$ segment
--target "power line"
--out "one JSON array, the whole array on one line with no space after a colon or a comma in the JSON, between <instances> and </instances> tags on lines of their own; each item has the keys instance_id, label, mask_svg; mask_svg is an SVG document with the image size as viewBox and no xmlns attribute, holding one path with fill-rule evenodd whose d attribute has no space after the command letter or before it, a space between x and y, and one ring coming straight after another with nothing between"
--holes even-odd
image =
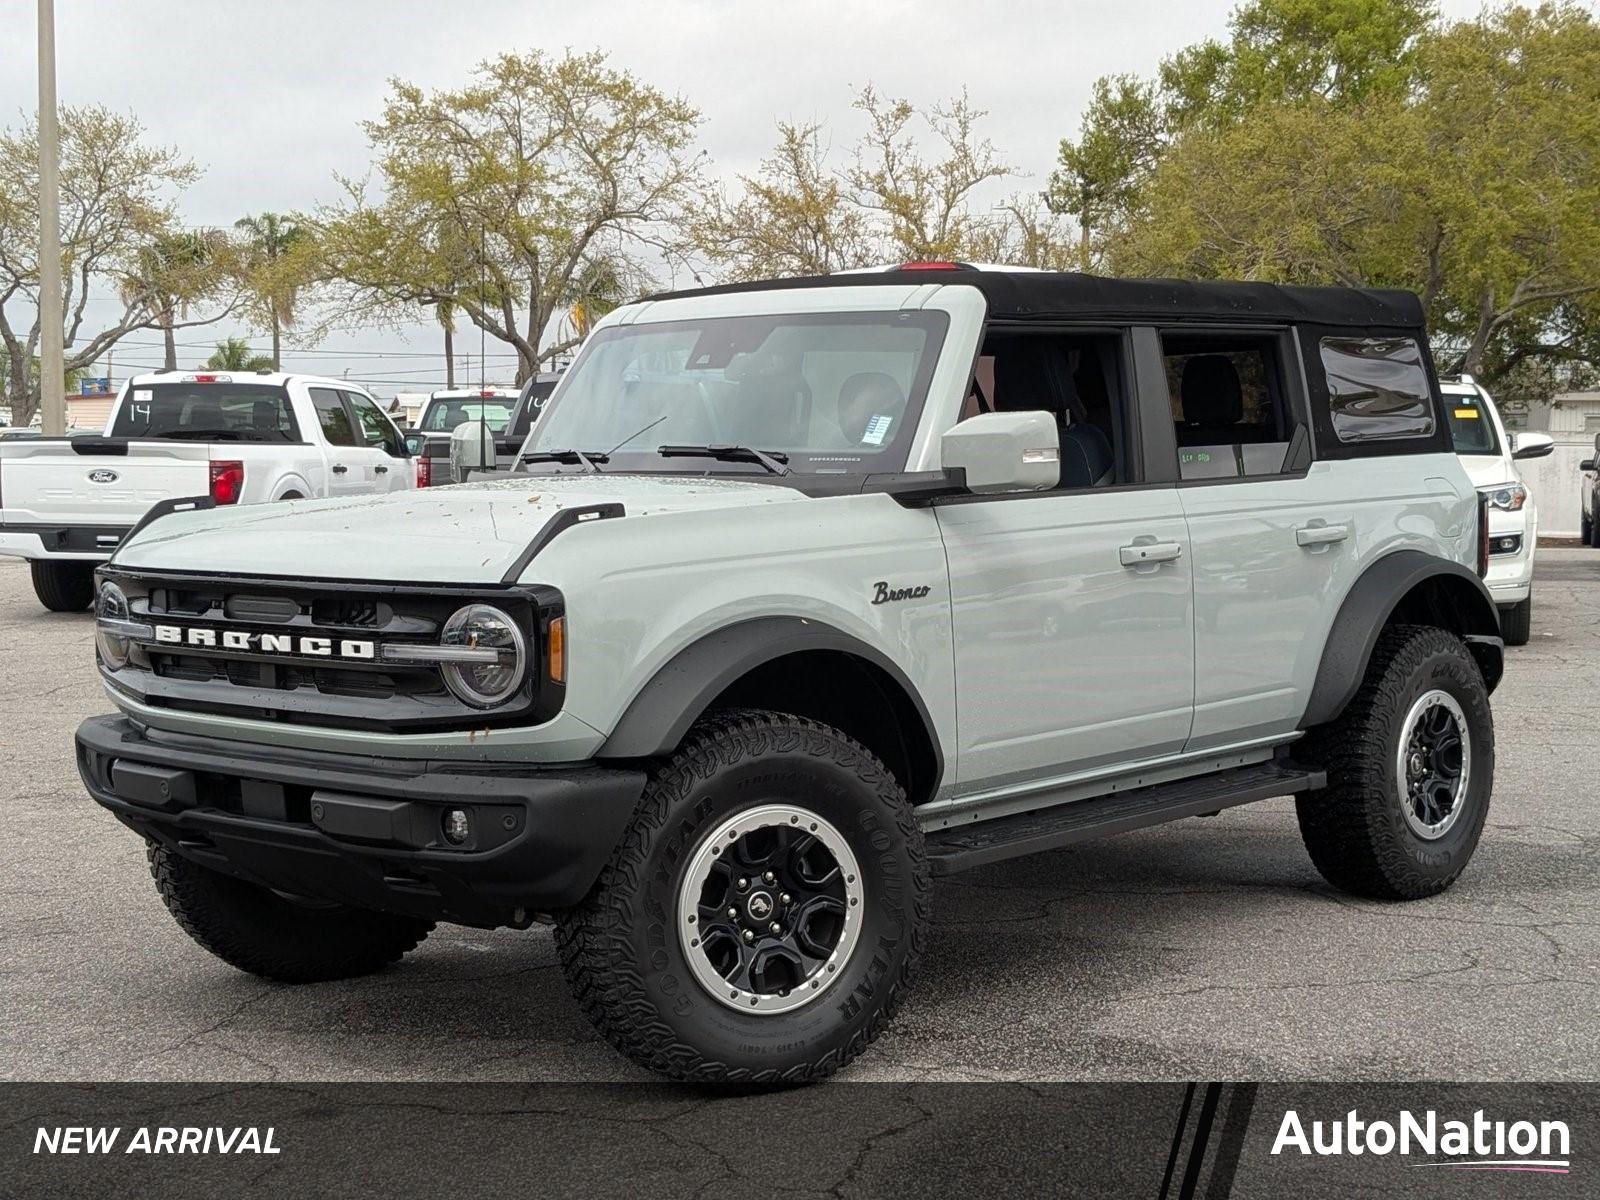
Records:
<instances>
[{"instance_id":1,"label":"power line","mask_svg":"<svg viewBox=\"0 0 1600 1200\"><path fill-rule=\"evenodd\" d=\"M444 357L443 352L398 352L363 350L309 349L296 350L283 349L280 357L318 356L327 357L343 357L412 358L438 359ZM164 348L165 342L122 339L115 345L147 348ZM177 341L173 345L183 348L215 350L219 342L205 342ZM254 353L270 353L270 347L246 344L246 348ZM515 352L498 352L487 357L514 359L519 357Z\"/></svg>"},{"instance_id":2,"label":"power line","mask_svg":"<svg viewBox=\"0 0 1600 1200\"><path fill-rule=\"evenodd\" d=\"M343 378L350 382L381 384L386 387L396 387L406 384L421 384L435 390L445 382L446 372L441 368L433 372L363 372L359 374L353 372L346 375L324 375L320 372L302 371L290 374L314 374L333 379ZM162 363L119 362L118 366L132 373L162 372L166 369ZM193 373L208 368L179 366L177 374Z\"/></svg>"}]
</instances>

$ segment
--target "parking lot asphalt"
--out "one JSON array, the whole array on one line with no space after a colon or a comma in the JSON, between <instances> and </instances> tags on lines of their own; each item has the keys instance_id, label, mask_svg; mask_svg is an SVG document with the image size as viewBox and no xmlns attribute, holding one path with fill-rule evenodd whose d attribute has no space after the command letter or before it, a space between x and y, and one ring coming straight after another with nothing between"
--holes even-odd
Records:
<instances>
[{"instance_id":1,"label":"parking lot asphalt","mask_svg":"<svg viewBox=\"0 0 1600 1200\"><path fill-rule=\"evenodd\" d=\"M890 1030L842 1079L1592 1080L1600 1076L1600 878L1594 780L1600 777L1600 550L1541 550L1532 644L1509 652L1505 681L1494 697L1498 738L1494 802L1476 860L1445 896L1401 906L1355 900L1331 891L1315 873L1301 846L1290 801L1282 799L973 872L937 884L932 945L914 992ZM491 932L442 927L398 967L357 981L298 987L273 985L235 971L198 949L167 915L148 875L142 843L85 798L73 764L71 734L81 717L110 708L95 678L90 615L48 615L34 601L24 563L0 558L0 784L8 835L1 839L0 1078L15 1080L624 1080L645 1078L595 1034L566 994L549 928Z\"/></svg>"}]
</instances>

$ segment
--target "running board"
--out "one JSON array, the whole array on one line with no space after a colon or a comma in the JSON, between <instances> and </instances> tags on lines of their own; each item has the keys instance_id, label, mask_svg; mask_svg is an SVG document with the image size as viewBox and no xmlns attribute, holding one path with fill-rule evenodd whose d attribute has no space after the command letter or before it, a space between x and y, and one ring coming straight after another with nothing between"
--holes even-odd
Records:
<instances>
[{"instance_id":1,"label":"running board","mask_svg":"<svg viewBox=\"0 0 1600 1200\"><path fill-rule=\"evenodd\" d=\"M1078 800L1013 816L930 831L926 836L927 852L933 874L942 875L1188 817L1211 814L1228 807L1324 787L1326 774L1273 760L1086 800Z\"/></svg>"}]
</instances>

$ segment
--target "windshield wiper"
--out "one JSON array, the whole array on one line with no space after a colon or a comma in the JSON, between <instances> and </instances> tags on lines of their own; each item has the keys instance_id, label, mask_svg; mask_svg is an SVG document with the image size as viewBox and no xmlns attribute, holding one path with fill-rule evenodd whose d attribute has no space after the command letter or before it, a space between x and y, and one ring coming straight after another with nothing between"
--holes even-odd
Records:
<instances>
[{"instance_id":1,"label":"windshield wiper","mask_svg":"<svg viewBox=\"0 0 1600 1200\"><path fill-rule=\"evenodd\" d=\"M522 463L553 462L581 465L588 473L601 473L598 463L608 462L610 458L608 453L568 449L557 449L525 453L521 457Z\"/></svg>"},{"instance_id":2,"label":"windshield wiper","mask_svg":"<svg viewBox=\"0 0 1600 1200\"><path fill-rule=\"evenodd\" d=\"M721 461L757 463L775 475L786 475L791 472L787 466L788 456L780 452L766 452L752 447L730 444L712 445L666 445L658 447L657 453L664 457L708 457Z\"/></svg>"}]
</instances>

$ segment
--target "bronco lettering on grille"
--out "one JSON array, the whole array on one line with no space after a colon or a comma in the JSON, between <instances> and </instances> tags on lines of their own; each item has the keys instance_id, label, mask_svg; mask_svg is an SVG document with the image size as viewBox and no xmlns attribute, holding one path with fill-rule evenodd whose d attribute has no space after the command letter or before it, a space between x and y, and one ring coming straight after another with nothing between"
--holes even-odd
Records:
<instances>
[{"instance_id":1,"label":"bronco lettering on grille","mask_svg":"<svg viewBox=\"0 0 1600 1200\"><path fill-rule=\"evenodd\" d=\"M327 637L261 633L200 627L184 627L158 624L154 626L155 641L160 644L250 652L292 654L313 657L332 657L361 660L376 659L376 643L370 640L335 639Z\"/></svg>"}]
</instances>

